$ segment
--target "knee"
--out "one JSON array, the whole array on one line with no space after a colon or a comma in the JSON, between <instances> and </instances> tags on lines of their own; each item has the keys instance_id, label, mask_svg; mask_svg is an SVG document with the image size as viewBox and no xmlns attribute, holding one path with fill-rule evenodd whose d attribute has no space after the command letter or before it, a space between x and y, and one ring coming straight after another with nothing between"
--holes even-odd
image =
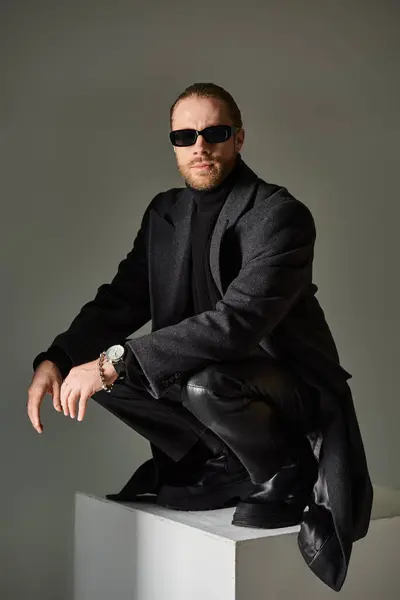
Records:
<instances>
[{"instance_id":1,"label":"knee","mask_svg":"<svg viewBox=\"0 0 400 600\"><path fill-rule=\"evenodd\" d=\"M185 382L182 388L182 404L188 408L191 409L195 407L199 404L203 404L205 401L211 390L211 371L210 367L207 367L190 375L188 379Z\"/></svg>"},{"instance_id":2,"label":"knee","mask_svg":"<svg viewBox=\"0 0 400 600\"><path fill-rule=\"evenodd\" d=\"M189 378L186 381L186 386L193 388L209 390L212 380L214 369L213 365L210 365L202 369L191 374Z\"/></svg>"},{"instance_id":3,"label":"knee","mask_svg":"<svg viewBox=\"0 0 400 600\"><path fill-rule=\"evenodd\" d=\"M238 389L238 381L233 378L231 365L224 363L214 363L192 374L185 383L183 390L182 401L185 406L193 411L193 409L209 409L216 405L218 400L223 401L235 396L235 390L240 393L240 389Z\"/></svg>"},{"instance_id":4,"label":"knee","mask_svg":"<svg viewBox=\"0 0 400 600\"><path fill-rule=\"evenodd\" d=\"M216 377L214 365L210 365L192 374L186 381L182 389L182 404L187 408L193 412L197 412L199 408L209 405L210 398L216 391Z\"/></svg>"}]
</instances>

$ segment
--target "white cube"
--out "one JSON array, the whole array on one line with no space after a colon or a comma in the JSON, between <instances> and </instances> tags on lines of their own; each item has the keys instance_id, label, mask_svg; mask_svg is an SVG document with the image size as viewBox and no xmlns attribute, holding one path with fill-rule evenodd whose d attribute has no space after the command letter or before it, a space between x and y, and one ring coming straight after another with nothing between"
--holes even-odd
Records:
<instances>
[{"instance_id":1,"label":"white cube","mask_svg":"<svg viewBox=\"0 0 400 600\"><path fill-rule=\"evenodd\" d=\"M300 526L269 530L244 528L231 525L234 508L197 512L184 512L165 509L152 504L134 503L119 503L77 492L76 496L75 517L74 600L302 600L323 600L337 594L317 578L307 566L297 546L297 536ZM374 486L374 503L370 527L367 537L354 543L348 574L340 593L342 600L398 600L400 596L400 491Z\"/></svg>"}]
</instances>

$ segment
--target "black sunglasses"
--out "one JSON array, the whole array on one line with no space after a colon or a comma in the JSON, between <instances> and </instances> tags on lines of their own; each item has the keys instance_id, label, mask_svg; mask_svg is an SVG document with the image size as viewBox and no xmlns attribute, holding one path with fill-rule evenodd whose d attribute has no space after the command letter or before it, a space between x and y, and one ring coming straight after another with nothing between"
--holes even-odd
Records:
<instances>
[{"instance_id":1,"label":"black sunglasses","mask_svg":"<svg viewBox=\"0 0 400 600\"><path fill-rule=\"evenodd\" d=\"M210 126L200 131L193 129L184 129L172 131L170 132L169 136L171 143L175 146L190 146L195 144L198 136L202 134L207 143L220 143L229 139L231 135L237 132L239 128L235 126L225 125L216 125L214 126Z\"/></svg>"}]
</instances>

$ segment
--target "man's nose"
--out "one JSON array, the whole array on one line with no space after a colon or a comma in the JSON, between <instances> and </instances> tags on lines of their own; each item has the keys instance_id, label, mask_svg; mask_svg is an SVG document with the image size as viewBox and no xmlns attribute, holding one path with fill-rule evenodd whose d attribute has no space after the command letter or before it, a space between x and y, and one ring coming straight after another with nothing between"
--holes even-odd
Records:
<instances>
[{"instance_id":1,"label":"man's nose","mask_svg":"<svg viewBox=\"0 0 400 600\"><path fill-rule=\"evenodd\" d=\"M203 150L209 150L210 146L210 145L205 139L203 135L199 134L197 137L197 139L194 145L194 150L200 151Z\"/></svg>"}]
</instances>

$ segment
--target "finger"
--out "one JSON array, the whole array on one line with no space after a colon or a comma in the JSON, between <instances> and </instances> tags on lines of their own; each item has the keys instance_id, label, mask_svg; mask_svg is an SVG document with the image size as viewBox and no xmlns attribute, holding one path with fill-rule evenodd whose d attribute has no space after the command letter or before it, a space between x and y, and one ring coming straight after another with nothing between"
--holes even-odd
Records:
<instances>
[{"instance_id":1,"label":"finger","mask_svg":"<svg viewBox=\"0 0 400 600\"><path fill-rule=\"evenodd\" d=\"M40 420L40 405L45 391L40 388L29 389L28 395L27 410L29 418L33 426L38 433L42 433L43 429L43 426Z\"/></svg>"},{"instance_id":2,"label":"finger","mask_svg":"<svg viewBox=\"0 0 400 600\"><path fill-rule=\"evenodd\" d=\"M53 384L52 390L53 400L53 405L55 409L59 412L61 412L62 408L60 400L60 385L58 381L54 381Z\"/></svg>"},{"instance_id":3,"label":"finger","mask_svg":"<svg viewBox=\"0 0 400 600\"><path fill-rule=\"evenodd\" d=\"M71 418L74 418L76 413L76 405L79 400L81 393L82 392L78 389L76 390L72 390L68 397L67 402L69 413Z\"/></svg>"},{"instance_id":4,"label":"finger","mask_svg":"<svg viewBox=\"0 0 400 600\"><path fill-rule=\"evenodd\" d=\"M72 390L71 389L65 381L64 381L62 385L61 384L60 402L65 416L68 416L69 412L68 411L68 397Z\"/></svg>"},{"instance_id":5,"label":"finger","mask_svg":"<svg viewBox=\"0 0 400 600\"><path fill-rule=\"evenodd\" d=\"M88 403L89 397L87 396L81 396L79 404L79 410L77 419L78 421L82 421L84 417L86 412L86 408Z\"/></svg>"}]
</instances>

